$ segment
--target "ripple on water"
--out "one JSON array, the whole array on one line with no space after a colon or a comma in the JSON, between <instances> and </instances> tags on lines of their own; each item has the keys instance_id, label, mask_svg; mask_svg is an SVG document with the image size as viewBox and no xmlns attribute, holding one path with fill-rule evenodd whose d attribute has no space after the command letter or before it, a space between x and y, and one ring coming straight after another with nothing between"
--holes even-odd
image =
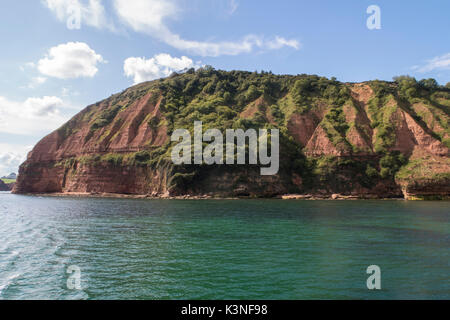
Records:
<instances>
[{"instance_id":1,"label":"ripple on water","mask_svg":"<svg viewBox=\"0 0 450 320\"><path fill-rule=\"evenodd\" d=\"M21 274L19 273L15 273L17 274L5 275L7 276L2 276L2 278L0 281L0 297L3 297L8 289L16 280L17 279L21 277Z\"/></svg>"},{"instance_id":2,"label":"ripple on water","mask_svg":"<svg viewBox=\"0 0 450 320\"><path fill-rule=\"evenodd\" d=\"M450 298L449 273L449 206L442 202L429 202L425 205L391 201L330 202L274 201L152 201L120 199L68 199L23 197L10 195L1 195L0 252L0 299L286 299L317 298L321 299L374 298ZM366 267L378 263L382 269L384 289L379 293L368 292L366 288ZM82 290L67 290L67 268L73 264L81 268Z\"/></svg>"}]
</instances>

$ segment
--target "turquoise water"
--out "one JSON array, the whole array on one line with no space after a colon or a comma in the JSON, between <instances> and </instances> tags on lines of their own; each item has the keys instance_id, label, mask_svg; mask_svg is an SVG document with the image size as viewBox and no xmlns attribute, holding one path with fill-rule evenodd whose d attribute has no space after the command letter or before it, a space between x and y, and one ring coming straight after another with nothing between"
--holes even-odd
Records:
<instances>
[{"instance_id":1,"label":"turquoise water","mask_svg":"<svg viewBox=\"0 0 450 320\"><path fill-rule=\"evenodd\" d=\"M366 201L202 200L162 200L86 199L18 196L0 192L0 299L351 299L450 299L449 262L450 228L450 202ZM366 286L366 270L369 265L378 265L381 269L381 291L369 291ZM81 271L81 290L68 290L67 283L69 266L78 266Z\"/></svg>"}]
</instances>

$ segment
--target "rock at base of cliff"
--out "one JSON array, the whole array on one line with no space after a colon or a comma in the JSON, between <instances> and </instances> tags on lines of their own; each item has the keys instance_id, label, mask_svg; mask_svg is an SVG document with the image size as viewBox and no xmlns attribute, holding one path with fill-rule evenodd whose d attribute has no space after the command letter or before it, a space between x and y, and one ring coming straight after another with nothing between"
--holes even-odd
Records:
<instances>
[{"instance_id":1,"label":"rock at base of cliff","mask_svg":"<svg viewBox=\"0 0 450 320\"><path fill-rule=\"evenodd\" d=\"M0 182L0 191L4 191L3 192L7 191L11 191L14 185L13 183L9 184L4 183L1 179Z\"/></svg>"}]
</instances>

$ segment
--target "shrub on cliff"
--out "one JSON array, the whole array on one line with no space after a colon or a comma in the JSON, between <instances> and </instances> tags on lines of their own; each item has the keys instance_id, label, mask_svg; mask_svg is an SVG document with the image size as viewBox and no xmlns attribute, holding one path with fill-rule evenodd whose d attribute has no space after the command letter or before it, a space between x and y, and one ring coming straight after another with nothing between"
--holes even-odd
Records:
<instances>
[{"instance_id":1,"label":"shrub on cliff","mask_svg":"<svg viewBox=\"0 0 450 320\"><path fill-rule=\"evenodd\" d=\"M396 83L398 84L399 90L399 95L402 97L407 98L405 99L416 97L418 94L419 85L417 81L414 77L406 76L398 76L393 78Z\"/></svg>"},{"instance_id":2,"label":"shrub on cliff","mask_svg":"<svg viewBox=\"0 0 450 320\"><path fill-rule=\"evenodd\" d=\"M404 155L397 151L393 152L390 152L380 159L380 165L381 169L380 173L381 177L385 179L394 177L395 175L400 169L403 165L407 163L407 160Z\"/></svg>"},{"instance_id":3,"label":"shrub on cliff","mask_svg":"<svg viewBox=\"0 0 450 320\"><path fill-rule=\"evenodd\" d=\"M438 83L435 79L431 78L427 79L423 79L419 81L419 85L423 88L427 89L428 90L435 90L439 88L439 84Z\"/></svg>"},{"instance_id":4,"label":"shrub on cliff","mask_svg":"<svg viewBox=\"0 0 450 320\"><path fill-rule=\"evenodd\" d=\"M371 179L374 179L379 177L379 172L373 167L369 164L368 164L365 172L367 176Z\"/></svg>"},{"instance_id":5,"label":"shrub on cliff","mask_svg":"<svg viewBox=\"0 0 450 320\"><path fill-rule=\"evenodd\" d=\"M134 154L134 160L138 163L145 163L151 159L150 153L147 151L141 151Z\"/></svg>"},{"instance_id":6,"label":"shrub on cliff","mask_svg":"<svg viewBox=\"0 0 450 320\"><path fill-rule=\"evenodd\" d=\"M341 135L345 135L346 131L348 130L349 126L346 122L345 116L344 116L342 108L332 108L325 117L330 123Z\"/></svg>"},{"instance_id":7,"label":"shrub on cliff","mask_svg":"<svg viewBox=\"0 0 450 320\"><path fill-rule=\"evenodd\" d=\"M119 154L114 154L110 153L112 154L108 154L102 157L102 161L104 161L111 165L116 166L121 166L123 162L123 155Z\"/></svg>"},{"instance_id":8,"label":"shrub on cliff","mask_svg":"<svg viewBox=\"0 0 450 320\"><path fill-rule=\"evenodd\" d=\"M193 172L185 173L179 172L175 173L172 177L169 184L169 188L181 188L185 189L189 187L190 184L194 179L197 173L195 171Z\"/></svg>"},{"instance_id":9,"label":"shrub on cliff","mask_svg":"<svg viewBox=\"0 0 450 320\"><path fill-rule=\"evenodd\" d=\"M119 111L122 107L123 106L117 105L114 106L106 109L107 110L102 111L98 118L95 120L91 127L91 130L94 131L100 128L102 128L111 123L112 121L116 116Z\"/></svg>"}]
</instances>

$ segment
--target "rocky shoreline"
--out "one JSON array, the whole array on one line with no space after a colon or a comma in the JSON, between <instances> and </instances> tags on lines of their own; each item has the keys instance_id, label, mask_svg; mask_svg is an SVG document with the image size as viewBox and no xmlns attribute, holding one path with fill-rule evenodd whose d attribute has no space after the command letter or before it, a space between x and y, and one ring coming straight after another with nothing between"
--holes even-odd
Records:
<instances>
[{"instance_id":1,"label":"rocky shoreline","mask_svg":"<svg viewBox=\"0 0 450 320\"><path fill-rule=\"evenodd\" d=\"M333 194L334 195L314 195L308 194L304 195L296 194L289 194L272 197L224 197L208 195L189 195L171 196L166 194L164 195L133 195L125 194L103 193L92 193L70 192L64 193L27 193L22 195L41 197L56 197L79 198L103 198L126 199L137 199L160 200L245 200L243 199L252 200L264 199L281 200L311 200L309 201L318 200L420 200L418 199L392 198L384 197L380 197L376 195L365 195L361 196Z\"/></svg>"},{"instance_id":2,"label":"rocky shoreline","mask_svg":"<svg viewBox=\"0 0 450 320\"><path fill-rule=\"evenodd\" d=\"M15 183L7 183L9 184L2 182L4 181L0 180L0 191L4 192L11 191L13 190Z\"/></svg>"}]
</instances>

